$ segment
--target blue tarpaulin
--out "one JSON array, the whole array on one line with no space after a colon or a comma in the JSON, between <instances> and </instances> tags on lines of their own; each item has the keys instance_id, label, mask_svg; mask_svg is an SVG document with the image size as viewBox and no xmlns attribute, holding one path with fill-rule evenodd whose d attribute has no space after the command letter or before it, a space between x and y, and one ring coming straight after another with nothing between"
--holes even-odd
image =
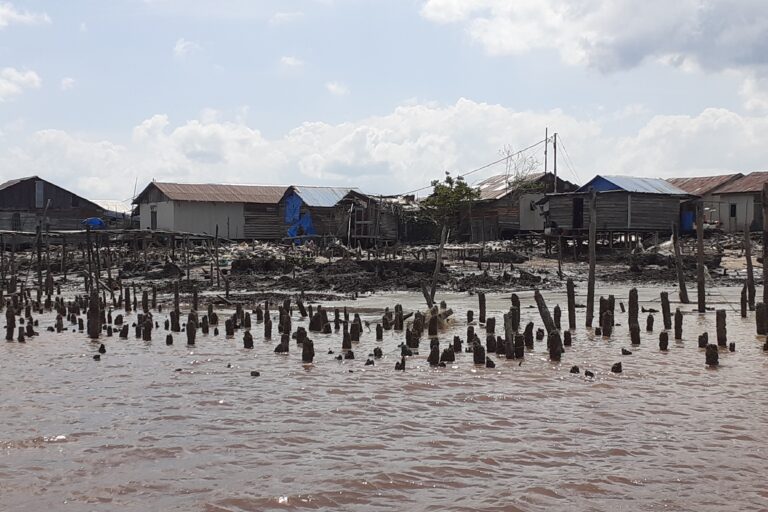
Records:
<instances>
[{"instance_id":1,"label":"blue tarpaulin","mask_svg":"<svg viewBox=\"0 0 768 512\"><path fill-rule=\"evenodd\" d=\"M293 237L307 235L315 235L316 233L312 221L311 216L309 212L302 214L297 222L290 226L287 232L288 236ZM296 244L301 244L302 240L296 240Z\"/></svg>"},{"instance_id":2,"label":"blue tarpaulin","mask_svg":"<svg viewBox=\"0 0 768 512\"><path fill-rule=\"evenodd\" d=\"M286 224L292 225L296 223L300 220L300 212L302 203L302 199L298 196L293 193L287 197L285 201L285 220Z\"/></svg>"},{"instance_id":3,"label":"blue tarpaulin","mask_svg":"<svg viewBox=\"0 0 768 512\"><path fill-rule=\"evenodd\" d=\"M104 229L107 227L105 222L99 218L94 217L92 218L88 218L81 221L81 224L86 227L90 227L92 229Z\"/></svg>"}]
</instances>

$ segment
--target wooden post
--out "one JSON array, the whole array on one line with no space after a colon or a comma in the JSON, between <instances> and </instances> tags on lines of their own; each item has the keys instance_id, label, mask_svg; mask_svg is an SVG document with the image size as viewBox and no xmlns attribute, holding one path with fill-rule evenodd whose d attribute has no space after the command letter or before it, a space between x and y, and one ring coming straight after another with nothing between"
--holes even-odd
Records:
<instances>
[{"instance_id":1,"label":"wooden post","mask_svg":"<svg viewBox=\"0 0 768 512\"><path fill-rule=\"evenodd\" d=\"M573 280L569 278L566 283L567 287L568 314L569 320L569 330L575 330L576 328L575 299L575 288Z\"/></svg>"},{"instance_id":2,"label":"wooden post","mask_svg":"<svg viewBox=\"0 0 768 512\"><path fill-rule=\"evenodd\" d=\"M555 323L549 311L544 299L539 290L535 290L534 295L535 300L541 317L546 329L548 333L554 332L558 331L557 330Z\"/></svg>"},{"instance_id":3,"label":"wooden post","mask_svg":"<svg viewBox=\"0 0 768 512\"><path fill-rule=\"evenodd\" d=\"M679 235L677 223L673 222L672 225L673 239L673 243L676 261L676 267L679 285L679 294L680 302L686 304L690 303L685 280L683 260L682 258L679 241Z\"/></svg>"},{"instance_id":4,"label":"wooden post","mask_svg":"<svg viewBox=\"0 0 768 512\"><path fill-rule=\"evenodd\" d=\"M674 336L676 340L682 340L682 331L683 317L681 312L679 308L677 308L675 313L674 320Z\"/></svg>"},{"instance_id":5,"label":"wooden post","mask_svg":"<svg viewBox=\"0 0 768 512\"><path fill-rule=\"evenodd\" d=\"M747 297L747 291L748 285L745 283L741 290L740 303L740 312L742 319L747 317L748 302Z\"/></svg>"},{"instance_id":6,"label":"wooden post","mask_svg":"<svg viewBox=\"0 0 768 512\"><path fill-rule=\"evenodd\" d=\"M484 324L486 321L486 300L485 293L481 292L478 292L479 308L479 323Z\"/></svg>"},{"instance_id":7,"label":"wooden post","mask_svg":"<svg viewBox=\"0 0 768 512\"><path fill-rule=\"evenodd\" d=\"M746 263L747 277L746 283L747 291L748 307L750 311L754 311L755 305L755 298L756 292L754 280L754 274L751 253L751 242L749 225L745 223L744 240L744 247Z\"/></svg>"},{"instance_id":8,"label":"wooden post","mask_svg":"<svg viewBox=\"0 0 768 512\"><path fill-rule=\"evenodd\" d=\"M590 212L589 237L589 267L587 297L586 327L592 327L594 312L595 269L596 255L597 202L597 197L596 192L593 188L590 193L590 204L589 208Z\"/></svg>"},{"instance_id":9,"label":"wooden post","mask_svg":"<svg viewBox=\"0 0 768 512\"><path fill-rule=\"evenodd\" d=\"M696 207L696 220L697 242L697 281L698 303L698 313L705 313L706 309L705 284L704 263L703 222L704 210L702 201L698 201Z\"/></svg>"},{"instance_id":10,"label":"wooden post","mask_svg":"<svg viewBox=\"0 0 768 512\"><path fill-rule=\"evenodd\" d=\"M768 305L768 274L765 270L768 266L768 183L764 183L762 191L763 234L763 294L763 303Z\"/></svg>"},{"instance_id":11,"label":"wooden post","mask_svg":"<svg viewBox=\"0 0 768 512\"><path fill-rule=\"evenodd\" d=\"M756 304L756 313L755 317L756 325L756 333L759 335L763 335L767 334L766 326L768 318L766 305L761 302Z\"/></svg>"},{"instance_id":12,"label":"wooden post","mask_svg":"<svg viewBox=\"0 0 768 512\"><path fill-rule=\"evenodd\" d=\"M716 312L716 322L717 344L719 346L726 347L727 345L726 313L726 309L718 309Z\"/></svg>"},{"instance_id":13,"label":"wooden post","mask_svg":"<svg viewBox=\"0 0 768 512\"><path fill-rule=\"evenodd\" d=\"M219 228L217 223L215 230L214 252L216 268L217 272L217 288L220 288L220 283L221 273L219 263L218 251L219 245L219 238L218 236Z\"/></svg>"},{"instance_id":14,"label":"wooden post","mask_svg":"<svg viewBox=\"0 0 768 512\"><path fill-rule=\"evenodd\" d=\"M629 292L629 308L628 323L631 329L631 325L639 325L639 319L638 321L639 314L638 293L636 288L632 288Z\"/></svg>"},{"instance_id":15,"label":"wooden post","mask_svg":"<svg viewBox=\"0 0 768 512\"><path fill-rule=\"evenodd\" d=\"M669 330L672 328L671 313L670 305L668 296L668 292L661 292L662 315L664 327L664 330Z\"/></svg>"}]
</instances>

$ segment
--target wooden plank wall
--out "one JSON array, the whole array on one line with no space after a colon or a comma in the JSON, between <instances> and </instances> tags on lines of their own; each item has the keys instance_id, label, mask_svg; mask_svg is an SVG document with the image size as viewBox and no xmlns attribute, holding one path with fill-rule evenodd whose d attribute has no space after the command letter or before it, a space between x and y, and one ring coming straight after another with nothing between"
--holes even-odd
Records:
<instances>
[{"instance_id":1,"label":"wooden plank wall","mask_svg":"<svg viewBox=\"0 0 768 512\"><path fill-rule=\"evenodd\" d=\"M679 216L680 201L678 197L653 194L631 194L631 219L630 215L630 194L625 192L598 193L597 213L598 229L608 231L614 230L661 231L666 232L670 230L671 222L677 220ZM583 218L583 229L589 229L589 194L565 194L565 195L549 196L549 219L563 229L572 229L573 200L576 196L584 199Z\"/></svg>"},{"instance_id":2,"label":"wooden plank wall","mask_svg":"<svg viewBox=\"0 0 768 512\"><path fill-rule=\"evenodd\" d=\"M278 240L286 236L288 227L285 223L284 216L284 208L276 205L262 204L244 204L244 235L246 239L267 240Z\"/></svg>"}]
</instances>

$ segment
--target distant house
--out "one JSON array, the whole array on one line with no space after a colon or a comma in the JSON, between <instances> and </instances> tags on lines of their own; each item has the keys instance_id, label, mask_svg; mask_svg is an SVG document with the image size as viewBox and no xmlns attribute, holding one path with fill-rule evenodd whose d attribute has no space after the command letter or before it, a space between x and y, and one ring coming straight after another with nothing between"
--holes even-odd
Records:
<instances>
[{"instance_id":1,"label":"distant house","mask_svg":"<svg viewBox=\"0 0 768 512\"><path fill-rule=\"evenodd\" d=\"M286 191L284 186L231 185L221 184L190 184L159 182L151 182L132 202L139 206L140 225L141 229L163 230L192 233L214 235L218 232L220 237L230 239L281 239L284 235L283 225L279 212L279 203Z\"/></svg>"},{"instance_id":2,"label":"distant house","mask_svg":"<svg viewBox=\"0 0 768 512\"><path fill-rule=\"evenodd\" d=\"M589 207L590 190L594 189L597 194L597 229L601 231L644 232L655 232L670 233L672 224L678 222L681 201L692 198L690 194L662 179L621 176L598 175L574 192L567 193L547 194L545 204L549 226L565 233L579 233L588 230L590 222Z\"/></svg>"},{"instance_id":3,"label":"distant house","mask_svg":"<svg viewBox=\"0 0 768 512\"><path fill-rule=\"evenodd\" d=\"M743 225L737 227L737 211L738 203L722 203L717 191L743 177L741 173L701 177L691 177L669 178L668 182L692 195L700 197L703 202L705 223L719 227L728 231L733 231L737 229L743 229ZM681 205L680 232L693 232L695 228L695 204L692 202ZM742 219L745 212L745 206L742 206Z\"/></svg>"},{"instance_id":4,"label":"distant house","mask_svg":"<svg viewBox=\"0 0 768 512\"><path fill-rule=\"evenodd\" d=\"M385 205L354 189L345 187L191 184L152 182L133 201L139 206L140 228L147 229L213 235L217 232L221 238L241 240L300 240L334 237L350 243L358 241L365 245L374 240L395 240L398 235L397 219Z\"/></svg>"},{"instance_id":5,"label":"distant house","mask_svg":"<svg viewBox=\"0 0 768 512\"><path fill-rule=\"evenodd\" d=\"M761 230L763 226L761 193L764 185L768 180L768 171L760 171L747 174L725 184L712 191L712 195L718 204L720 227L727 232L742 231L747 227L752 231Z\"/></svg>"},{"instance_id":6,"label":"distant house","mask_svg":"<svg viewBox=\"0 0 768 512\"><path fill-rule=\"evenodd\" d=\"M481 182L476 186L480 194L479 199L472 204L470 211L466 212L462 230L465 237L474 242L506 238L516 233L531 231L542 231L544 227L544 218L538 203L546 193L555 191L555 176L551 173L535 173L515 181L505 174L493 176ZM569 192L575 190L578 186L557 177L557 192Z\"/></svg>"},{"instance_id":7,"label":"distant house","mask_svg":"<svg viewBox=\"0 0 768 512\"><path fill-rule=\"evenodd\" d=\"M104 209L97 204L37 176L31 176L10 180L0 185L0 229L18 231L34 231L41 220L43 230L74 230L83 228L81 222L88 218L104 216Z\"/></svg>"}]
</instances>

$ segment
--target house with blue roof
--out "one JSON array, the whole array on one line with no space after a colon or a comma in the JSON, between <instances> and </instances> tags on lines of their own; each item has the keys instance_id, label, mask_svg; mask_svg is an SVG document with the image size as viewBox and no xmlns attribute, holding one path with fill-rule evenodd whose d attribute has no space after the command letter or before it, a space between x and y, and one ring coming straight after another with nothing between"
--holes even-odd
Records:
<instances>
[{"instance_id":1,"label":"house with blue roof","mask_svg":"<svg viewBox=\"0 0 768 512\"><path fill-rule=\"evenodd\" d=\"M613 175L597 175L574 192L557 194L546 194L544 211L547 225L551 232L566 234L577 234L587 232L592 221L596 222L598 231L609 232L642 233L670 233L674 225L679 226L681 204L697 197L662 179ZM589 206L590 194L594 190L597 197L596 220L590 218Z\"/></svg>"}]
</instances>

